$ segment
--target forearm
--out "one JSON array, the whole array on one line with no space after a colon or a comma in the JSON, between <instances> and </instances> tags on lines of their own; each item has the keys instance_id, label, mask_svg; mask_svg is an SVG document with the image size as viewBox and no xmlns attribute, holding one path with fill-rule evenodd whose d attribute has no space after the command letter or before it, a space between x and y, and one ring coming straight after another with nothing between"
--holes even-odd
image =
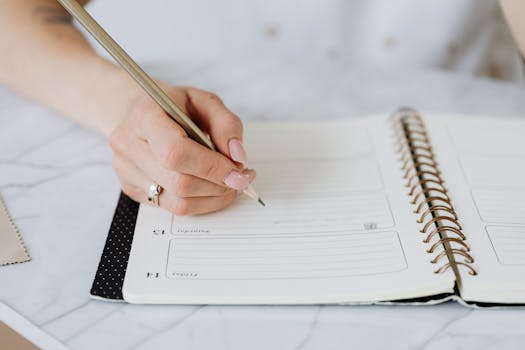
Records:
<instances>
[{"instance_id":1,"label":"forearm","mask_svg":"<svg viewBox=\"0 0 525 350\"><path fill-rule=\"evenodd\" d=\"M52 107L64 114L89 127L108 135L124 117L131 102L141 92L134 82L118 67L97 55L82 35L71 23L71 19L65 10L55 0L0 0L0 76L0 82L25 95Z\"/></svg>"},{"instance_id":2,"label":"forearm","mask_svg":"<svg viewBox=\"0 0 525 350\"><path fill-rule=\"evenodd\" d=\"M503 10L505 16L515 39L520 49L523 56L525 57L525 1L521 0L500 0L500 4Z\"/></svg>"}]
</instances>

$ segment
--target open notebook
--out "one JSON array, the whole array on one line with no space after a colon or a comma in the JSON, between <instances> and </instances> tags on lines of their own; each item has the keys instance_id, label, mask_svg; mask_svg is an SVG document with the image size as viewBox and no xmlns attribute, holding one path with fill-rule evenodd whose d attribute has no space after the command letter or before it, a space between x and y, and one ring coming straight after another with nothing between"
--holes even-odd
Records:
<instances>
[{"instance_id":1,"label":"open notebook","mask_svg":"<svg viewBox=\"0 0 525 350\"><path fill-rule=\"evenodd\" d=\"M122 292L126 301L136 303L221 304L288 304L406 302L437 302L452 299L467 303L486 304L525 304L525 137L525 119L428 115L421 116L411 109L403 109L390 116L381 116L336 121L247 123L245 141L252 166L259 172L255 185L267 204L264 208L248 198L240 197L233 205L219 212L195 217L176 217L163 210L144 205L140 205Z\"/></svg>"}]
</instances>

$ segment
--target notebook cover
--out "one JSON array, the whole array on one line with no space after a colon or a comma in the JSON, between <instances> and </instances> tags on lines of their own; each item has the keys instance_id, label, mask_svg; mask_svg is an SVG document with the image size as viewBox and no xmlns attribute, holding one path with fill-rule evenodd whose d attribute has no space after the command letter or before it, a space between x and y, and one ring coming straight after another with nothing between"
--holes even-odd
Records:
<instances>
[{"instance_id":1,"label":"notebook cover","mask_svg":"<svg viewBox=\"0 0 525 350\"><path fill-rule=\"evenodd\" d=\"M93 297L111 301L123 301L122 289L132 243L139 207L139 203L135 202L125 194L121 192L116 208L99 264L90 293Z\"/></svg>"}]
</instances>

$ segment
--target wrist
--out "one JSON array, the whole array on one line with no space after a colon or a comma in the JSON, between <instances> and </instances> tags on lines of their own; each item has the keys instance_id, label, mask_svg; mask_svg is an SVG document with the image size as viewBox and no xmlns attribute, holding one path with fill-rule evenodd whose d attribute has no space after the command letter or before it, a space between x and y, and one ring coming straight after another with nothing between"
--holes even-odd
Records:
<instances>
[{"instance_id":1,"label":"wrist","mask_svg":"<svg viewBox=\"0 0 525 350\"><path fill-rule=\"evenodd\" d=\"M105 86L102 90L106 95L107 102L100 114L104 116L101 120L97 128L108 137L113 131L127 116L130 110L137 100L144 96L145 92L141 88L127 73L124 69L117 65L102 58L101 57L100 66L101 77L99 84Z\"/></svg>"}]
</instances>

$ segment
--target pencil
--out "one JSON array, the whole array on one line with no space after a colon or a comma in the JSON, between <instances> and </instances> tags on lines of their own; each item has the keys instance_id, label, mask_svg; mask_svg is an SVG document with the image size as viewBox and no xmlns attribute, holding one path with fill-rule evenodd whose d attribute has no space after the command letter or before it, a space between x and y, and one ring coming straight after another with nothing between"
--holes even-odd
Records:
<instances>
[{"instance_id":1,"label":"pencil","mask_svg":"<svg viewBox=\"0 0 525 350\"><path fill-rule=\"evenodd\" d=\"M217 151L216 147L211 140L175 103L158 85L118 44L96 21L76 0L57 0L89 33L90 33L115 60L159 105L174 121L178 123L193 140L212 150ZM243 190L243 193L265 206L263 202L251 184Z\"/></svg>"}]
</instances>

